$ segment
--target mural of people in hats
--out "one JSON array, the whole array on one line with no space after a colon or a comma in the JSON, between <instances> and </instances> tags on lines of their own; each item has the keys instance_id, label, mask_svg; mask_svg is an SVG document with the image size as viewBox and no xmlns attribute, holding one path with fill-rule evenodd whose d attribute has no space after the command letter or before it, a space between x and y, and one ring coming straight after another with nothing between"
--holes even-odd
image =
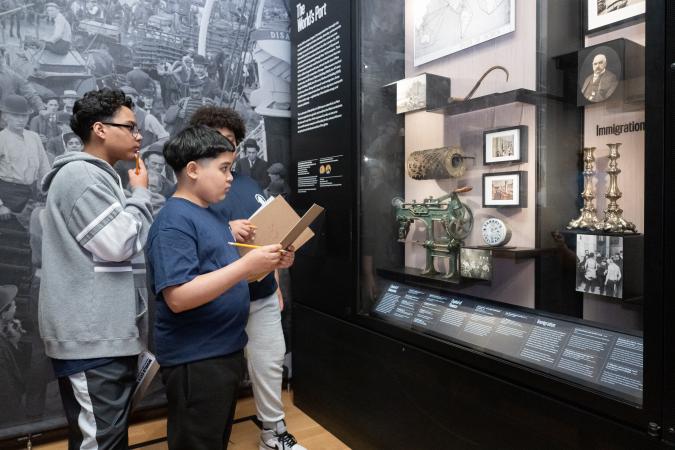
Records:
<instances>
[{"instance_id":1,"label":"mural of people in hats","mask_svg":"<svg viewBox=\"0 0 675 450\"><path fill-rule=\"evenodd\" d=\"M205 56L199 55L194 56L193 64L194 76L200 80L203 84L202 91L203 96L214 100L218 100L222 92L218 84L215 80L209 78L207 70L208 62Z\"/></svg>"},{"instance_id":2,"label":"mural of people in hats","mask_svg":"<svg viewBox=\"0 0 675 450\"><path fill-rule=\"evenodd\" d=\"M39 135L44 147L46 147L48 140L54 137L61 135L62 132L59 126L57 118L59 107L59 101L57 97L46 98L46 110L44 114L40 114L32 118L30 121L29 129L35 132Z\"/></svg>"},{"instance_id":3,"label":"mural of people in hats","mask_svg":"<svg viewBox=\"0 0 675 450\"><path fill-rule=\"evenodd\" d=\"M16 308L15 298L18 292L17 285L2 285L0 289L0 406L0 422L3 423L14 418L25 409L22 398L24 393L25 387L19 364L18 345L21 336L25 333L20 322L15 318Z\"/></svg>"},{"instance_id":4,"label":"mural of people in hats","mask_svg":"<svg viewBox=\"0 0 675 450\"><path fill-rule=\"evenodd\" d=\"M73 109L75 102L79 97L79 96L75 90L64 90L61 98L63 106L61 111L69 115L72 115Z\"/></svg>"},{"instance_id":5,"label":"mural of people in hats","mask_svg":"<svg viewBox=\"0 0 675 450\"><path fill-rule=\"evenodd\" d=\"M45 356L34 320L40 283L42 235L39 220L44 194L38 191L40 180L56 158L69 152L82 152L83 142L69 129L75 102L94 86L129 89L127 94L134 100L136 121L143 134L141 155L147 167L153 215L159 212L167 196L172 195L175 178L162 156L162 140L186 126L192 114L199 106L215 104L232 108L243 118L249 133L237 140L253 139L257 146L256 171L260 170L257 183L273 195L284 192L286 184L271 181L276 174L267 172L268 164L289 160L284 146L270 148L268 143L279 137L255 105L269 104L252 102L251 95L261 84L251 82L251 75L259 71L252 31L265 27L271 11L280 13L273 26L282 28L290 23L280 0L251 1L219 0L213 7L206 47L198 49L196 38L199 25L195 18L206 11L187 0L153 1L49 0L34 2L15 0L0 1L0 11L7 5L27 6L21 15L3 16L0 20L21 19L21 39L6 34L0 46L0 240L0 262L12 268L0 270L0 286L10 284L18 287L18 317L27 331L13 354L22 356L17 362L26 385L12 388L23 395L23 405L12 412L11 402L0 399L0 436L9 427L24 435L52 426L54 419L63 418L62 404L58 396L50 361ZM8 373L2 359L0 373L0 385L13 386L14 375ZM36 70L59 75L44 78L31 76ZM120 173L123 186L128 186L128 172L123 169ZM158 386L152 400L162 402L162 393ZM271 74L260 66L260 74ZM273 115L275 121L287 119ZM277 80L277 75L265 78Z\"/></svg>"},{"instance_id":6,"label":"mural of people in hats","mask_svg":"<svg viewBox=\"0 0 675 450\"><path fill-rule=\"evenodd\" d=\"M161 139L169 138L169 133L161 123L154 115L143 109L140 100L139 92L133 86L124 86L120 88L127 96L131 98L134 103L134 112L136 117L137 125L141 131L142 137L142 142L144 146L149 146Z\"/></svg>"},{"instance_id":7,"label":"mural of people in hats","mask_svg":"<svg viewBox=\"0 0 675 450\"><path fill-rule=\"evenodd\" d=\"M127 83L139 93L144 93L148 91L154 93L155 89L155 83L153 79L142 69L140 64L135 63L131 71L127 72L126 77Z\"/></svg>"},{"instance_id":8,"label":"mural of people in hats","mask_svg":"<svg viewBox=\"0 0 675 450\"><path fill-rule=\"evenodd\" d=\"M0 103L0 116L8 126L0 132L0 221L10 220L14 215L26 228L30 213L27 209L32 201L36 200L36 184L46 175L50 168L50 163L39 135L32 131L25 129L31 111L25 98L21 96L12 94L5 97Z\"/></svg>"},{"instance_id":9,"label":"mural of people in hats","mask_svg":"<svg viewBox=\"0 0 675 450\"><path fill-rule=\"evenodd\" d=\"M180 99L177 104L168 109L165 117L165 121L173 125L173 132L176 133L186 127L192 115L199 107L207 105L214 105L214 101L210 98L204 96L203 93L204 82L197 77L192 77L189 83L189 96Z\"/></svg>"},{"instance_id":10,"label":"mural of people in hats","mask_svg":"<svg viewBox=\"0 0 675 450\"><path fill-rule=\"evenodd\" d=\"M143 149L141 155L144 161L148 171L148 190L159 194L166 198L170 197L175 190L175 182L170 179L167 175L167 167L163 152L163 147L165 140L161 140Z\"/></svg>"},{"instance_id":11,"label":"mural of people in hats","mask_svg":"<svg viewBox=\"0 0 675 450\"><path fill-rule=\"evenodd\" d=\"M70 24L60 10L60 6L56 3L50 2L45 4L45 10L48 16L54 23L54 28L50 36L45 39L45 45L44 49L59 55L66 55L70 49L72 38L72 30Z\"/></svg>"},{"instance_id":12,"label":"mural of people in hats","mask_svg":"<svg viewBox=\"0 0 675 450\"><path fill-rule=\"evenodd\" d=\"M51 164L55 158L67 152L80 152L83 148L83 144L81 140L74 132L70 131L69 127L64 126L64 132L60 135L52 138L48 141L46 151Z\"/></svg>"},{"instance_id":13,"label":"mural of people in hats","mask_svg":"<svg viewBox=\"0 0 675 450\"><path fill-rule=\"evenodd\" d=\"M0 100L4 99L6 96L14 94L23 96L30 104L33 111L41 111L44 107L43 102L33 86L23 77L6 65L4 48L0 47Z\"/></svg>"},{"instance_id":14,"label":"mural of people in hats","mask_svg":"<svg viewBox=\"0 0 675 450\"><path fill-rule=\"evenodd\" d=\"M267 170L270 181L269 185L265 189L264 191L267 197L281 195L285 197L288 197L291 191L290 187L286 181L287 172L283 164L276 162L269 166Z\"/></svg>"},{"instance_id":15,"label":"mural of people in hats","mask_svg":"<svg viewBox=\"0 0 675 450\"><path fill-rule=\"evenodd\" d=\"M257 182L261 189L265 189L269 183L270 179L267 172L268 164L265 160L259 157L260 147L256 140L252 139L248 139L243 143L244 154L245 158L237 162L237 171L252 178Z\"/></svg>"},{"instance_id":16,"label":"mural of people in hats","mask_svg":"<svg viewBox=\"0 0 675 450\"><path fill-rule=\"evenodd\" d=\"M186 94L188 91L191 79L194 77L193 52L189 52L179 60L174 62L171 67L170 71L173 76L181 94Z\"/></svg>"}]
</instances>

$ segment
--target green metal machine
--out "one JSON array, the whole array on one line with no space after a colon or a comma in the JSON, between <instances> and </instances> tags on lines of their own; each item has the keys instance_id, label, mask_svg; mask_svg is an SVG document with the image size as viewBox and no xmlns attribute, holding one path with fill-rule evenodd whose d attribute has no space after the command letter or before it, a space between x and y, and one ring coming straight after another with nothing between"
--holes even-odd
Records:
<instances>
[{"instance_id":1,"label":"green metal machine","mask_svg":"<svg viewBox=\"0 0 675 450\"><path fill-rule=\"evenodd\" d=\"M410 225L415 221L420 221L424 223L426 230L426 238L424 242L414 241L426 249L426 263L422 274L431 276L440 275L443 279L453 283L460 283L459 251L464 239L469 235L473 227L473 214L470 208L459 200L459 194L468 192L473 189L467 186L459 188L448 194L437 198L429 197L418 203L414 200L408 204L399 197L393 198L392 203L396 210L396 219L399 225L398 232L398 242L405 242L410 229ZM434 265L434 258L449 258L449 267L446 273L438 272ZM442 235L437 235L436 229L442 230Z\"/></svg>"}]
</instances>

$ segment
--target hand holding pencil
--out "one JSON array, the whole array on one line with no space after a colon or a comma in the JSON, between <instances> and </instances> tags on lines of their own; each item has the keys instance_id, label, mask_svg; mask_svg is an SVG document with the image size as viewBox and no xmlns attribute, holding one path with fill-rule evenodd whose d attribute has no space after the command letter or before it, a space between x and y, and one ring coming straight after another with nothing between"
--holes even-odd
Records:
<instances>
[{"instance_id":1,"label":"hand holding pencil","mask_svg":"<svg viewBox=\"0 0 675 450\"><path fill-rule=\"evenodd\" d=\"M256 246L248 244L234 243L228 244L246 248L253 247L251 251L242 256L241 261L246 263L249 272L249 276L271 272L275 270L281 266L284 256L287 252L283 251L280 244L267 245L263 246Z\"/></svg>"},{"instance_id":2,"label":"hand holding pencil","mask_svg":"<svg viewBox=\"0 0 675 450\"><path fill-rule=\"evenodd\" d=\"M136 161L136 165L135 169L128 169L129 180L129 184L132 189L142 187L147 189L148 185L148 174L145 165L143 161L137 152Z\"/></svg>"},{"instance_id":3,"label":"hand holding pencil","mask_svg":"<svg viewBox=\"0 0 675 450\"><path fill-rule=\"evenodd\" d=\"M254 249L258 249L270 247L279 247L278 253L280 251L281 256L278 267L275 267L280 269L287 268L292 266L294 262L295 250L293 246L291 246L286 249L281 249L280 245L278 244L271 246L263 246L243 243L233 242L228 242L228 244L234 246L244 248Z\"/></svg>"}]
</instances>

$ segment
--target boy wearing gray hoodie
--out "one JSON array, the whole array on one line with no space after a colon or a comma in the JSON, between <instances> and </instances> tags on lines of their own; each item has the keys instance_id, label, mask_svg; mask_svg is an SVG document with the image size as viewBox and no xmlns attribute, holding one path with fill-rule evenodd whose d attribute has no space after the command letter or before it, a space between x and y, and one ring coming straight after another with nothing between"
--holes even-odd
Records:
<instances>
[{"instance_id":1,"label":"boy wearing gray hoodie","mask_svg":"<svg viewBox=\"0 0 675 450\"><path fill-rule=\"evenodd\" d=\"M152 219L147 173L142 161L137 172L129 170L129 184L133 192L130 198L125 198L120 179L113 166L117 161L133 159L142 142L133 111L133 103L120 91L105 89L86 93L74 106L71 127L84 143L84 152L65 154L55 159L53 169L43 180L43 190L48 191L43 226L42 280L39 303L39 326L47 354L52 360L69 426L69 448L127 449L129 401L134 387L138 354L144 349L147 326L147 296L143 295L145 272L142 250Z\"/></svg>"}]
</instances>

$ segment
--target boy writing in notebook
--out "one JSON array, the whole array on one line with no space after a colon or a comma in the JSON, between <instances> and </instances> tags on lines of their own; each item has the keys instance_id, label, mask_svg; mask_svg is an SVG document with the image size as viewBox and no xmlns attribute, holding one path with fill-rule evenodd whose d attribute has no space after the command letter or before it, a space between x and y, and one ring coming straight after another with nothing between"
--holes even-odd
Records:
<instances>
[{"instance_id":1,"label":"boy writing in notebook","mask_svg":"<svg viewBox=\"0 0 675 450\"><path fill-rule=\"evenodd\" d=\"M306 450L287 429L282 398L283 364L286 350L281 317L283 306L283 297L273 272L261 280L248 283L251 302L246 332L249 338L245 351L256 408L256 414L262 425L259 446L259 450ZM235 174L230 191L224 200L213 205L211 209L222 216L223 221L228 222L234 236L238 242L247 242L253 238L255 233L254 227L248 219L264 202L264 194L255 180L239 171ZM246 128L244 122L237 112L229 108L213 106L201 106L191 117L190 124L206 126L215 130L228 139L235 146L245 140Z\"/></svg>"},{"instance_id":2,"label":"boy writing in notebook","mask_svg":"<svg viewBox=\"0 0 675 450\"><path fill-rule=\"evenodd\" d=\"M282 252L281 245L270 245L255 249L240 258L236 248L227 244L235 239L223 224L221 218L208 206L225 198L232 182L231 168L235 150L228 140L215 131L205 127L188 127L165 144L164 155L167 163L174 169L178 179L176 193L169 198L150 229L146 250L152 288L158 300L155 327L155 347L167 393L168 405L167 435L170 449L208 450L226 448L233 420L237 393L244 366L243 350L247 341L245 330L249 307L248 277L292 264L292 252Z\"/></svg>"}]
</instances>

